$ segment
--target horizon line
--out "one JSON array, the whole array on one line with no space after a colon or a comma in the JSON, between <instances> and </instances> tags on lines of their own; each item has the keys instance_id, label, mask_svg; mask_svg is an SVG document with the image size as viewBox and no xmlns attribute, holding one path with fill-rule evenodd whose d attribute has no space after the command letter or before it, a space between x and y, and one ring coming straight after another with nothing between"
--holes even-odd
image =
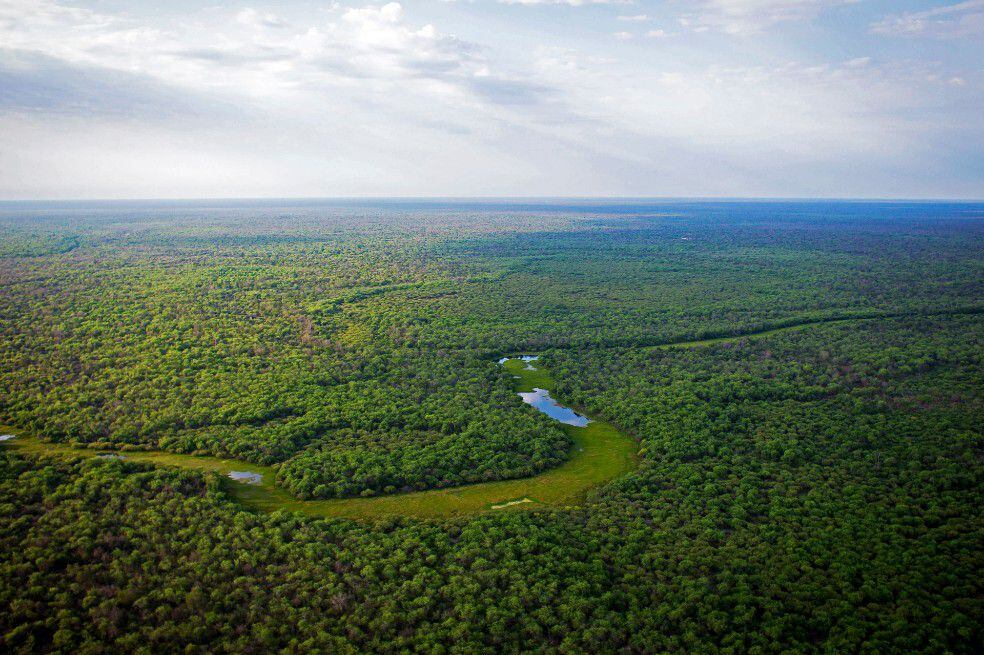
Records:
<instances>
[{"instance_id":1,"label":"horizon line","mask_svg":"<svg viewBox=\"0 0 984 655\"><path fill-rule=\"evenodd\" d=\"M559 201L590 202L667 202L692 201L715 202L831 202L933 203L940 202L977 204L984 203L984 198L950 197L826 196L621 196L614 195L596 196L541 196L537 195L521 196L497 195L469 196L398 196L364 195L360 196L212 196L192 197L129 197L109 198L103 197L81 198L0 198L0 205L93 203L106 204L141 203L244 202L322 202L326 201L345 202L551 202Z\"/></svg>"}]
</instances>

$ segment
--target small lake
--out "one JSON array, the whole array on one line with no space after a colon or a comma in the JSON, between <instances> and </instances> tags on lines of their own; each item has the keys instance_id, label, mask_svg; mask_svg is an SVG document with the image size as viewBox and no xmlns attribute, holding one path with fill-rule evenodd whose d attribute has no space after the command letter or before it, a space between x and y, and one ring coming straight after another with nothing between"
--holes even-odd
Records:
<instances>
[{"instance_id":1,"label":"small lake","mask_svg":"<svg viewBox=\"0 0 984 655\"><path fill-rule=\"evenodd\" d=\"M258 485L262 483L262 474L253 472L243 471L232 471L227 475L232 479L238 482L254 485Z\"/></svg>"},{"instance_id":2,"label":"small lake","mask_svg":"<svg viewBox=\"0 0 984 655\"><path fill-rule=\"evenodd\" d=\"M5 435L0 435L0 442L5 441L11 440L17 437L15 436L17 435L9 434L3 434Z\"/></svg>"},{"instance_id":3,"label":"small lake","mask_svg":"<svg viewBox=\"0 0 984 655\"><path fill-rule=\"evenodd\" d=\"M522 392L518 394L523 401L552 418L562 423L578 427L584 427L591 421L586 417L581 415L569 408L559 405L550 395L549 390L534 388L532 392Z\"/></svg>"},{"instance_id":4,"label":"small lake","mask_svg":"<svg viewBox=\"0 0 984 655\"><path fill-rule=\"evenodd\" d=\"M526 370L536 370L532 363L533 362L539 360L539 356L533 356L526 355L515 358L527 363ZM511 357L504 357L500 359L497 361L501 365L508 361Z\"/></svg>"},{"instance_id":5,"label":"small lake","mask_svg":"<svg viewBox=\"0 0 984 655\"><path fill-rule=\"evenodd\" d=\"M533 387L533 391L517 393L524 402L532 406L539 411L562 423L576 427L585 427L591 420L569 408L559 404L551 397L548 389ZM537 355L523 355L516 357L504 357L499 360L499 364L504 364L511 359L515 359L527 363L523 370L536 371L535 362L541 358Z\"/></svg>"}]
</instances>

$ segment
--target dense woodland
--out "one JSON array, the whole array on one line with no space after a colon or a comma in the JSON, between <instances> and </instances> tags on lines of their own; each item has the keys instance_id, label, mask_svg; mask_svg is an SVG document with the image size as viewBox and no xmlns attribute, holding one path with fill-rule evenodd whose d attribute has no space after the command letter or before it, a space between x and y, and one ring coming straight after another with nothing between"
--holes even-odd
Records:
<instances>
[{"instance_id":1,"label":"dense woodland","mask_svg":"<svg viewBox=\"0 0 984 655\"><path fill-rule=\"evenodd\" d=\"M599 652L891 652L972 653L982 644L984 532L983 303L984 209L978 204L684 203L563 207L417 205L263 208L61 208L41 215L8 208L0 221L0 422L55 441L226 455L277 466L277 482L301 499L372 495L531 475L565 461L571 442L550 420L521 405L497 356L537 351L558 383L554 395L606 419L640 441L639 469L593 492L580 507L495 512L456 521L348 521L249 512L232 500L220 478L117 461L36 458L0 451L0 634L12 652ZM660 345L729 335L747 337L698 347Z\"/></svg>"}]
</instances>

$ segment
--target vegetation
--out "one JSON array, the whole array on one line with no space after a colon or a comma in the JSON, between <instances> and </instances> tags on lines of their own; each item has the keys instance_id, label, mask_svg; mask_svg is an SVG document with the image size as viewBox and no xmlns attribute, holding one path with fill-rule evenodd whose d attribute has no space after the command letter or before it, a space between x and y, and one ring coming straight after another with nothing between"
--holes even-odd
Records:
<instances>
[{"instance_id":1,"label":"vegetation","mask_svg":"<svg viewBox=\"0 0 984 655\"><path fill-rule=\"evenodd\" d=\"M511 509L528 509L545 505L571 506L581 503L594 488L634 468L638 443L602 420L593 420L585 429L562 425L561 429L570 437L572 444L569 458L561 465L531 477L503 481L479 483L450 488L330 500L299 500L276 483L276 472L273 468L231 459L141 450L127 450L123 456L129 461L217 473L226 476L235 471L260 474L260 481L254 484L241 484L224 481L223 489L249 508L270 512L281 510L300 512L311 517L345 517L358 519L404 517L413 517L429 519L468 516L484 512ZM25 454L61 454L73 456L102 457L113 455L96 448L80 448L69 445L41 441L26 435L20 435L14 440L4 442L1 447ZM511 375L516 377L514 388L520 391L530 391L534 386L550 389L555 384L542 365L532 371L516 359L505 363ZM530 408L526 413L530 421L545 420Z\"/></svg>"},{"instance_id":2,"label":"vegetation","mask_svg":"<svg viewBox=\"0 0 984 655\"><path fill-rule=\"evenodd\" d=\"M59 444L126 448L133 459L118 461L0 450L0 634L11 652L709 652L976 652L983 639L984 479L980 292L984 278L980 205L808 203L668 203L572 208L405 206L357 208L110 210L40 217L0 213L0 421ZM582 460L570 458L572 434L521 404L498 356L535 351L553 375L554 395L629 434L640 451L638 467L570 503L539 502L427 521L367 509L358 521L252 511L231 497L250 490L222 479L204 457L201 472L152 467L149 462L183 453L233 457L265 467L285 508L305 497L361 509L418 497L423 506L471 489L544 481ZM702 345L684 342L786 328ZM498 495L504 501L539 497L522 492Z\"/></svg>"}]
</instances>

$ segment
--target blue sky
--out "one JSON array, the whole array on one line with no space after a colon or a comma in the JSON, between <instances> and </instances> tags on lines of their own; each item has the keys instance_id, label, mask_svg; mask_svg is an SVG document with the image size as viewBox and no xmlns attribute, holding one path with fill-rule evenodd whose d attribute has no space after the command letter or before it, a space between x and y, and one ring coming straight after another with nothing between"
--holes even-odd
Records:
<instances>
[{"instance_id":1,"label":"blue sky","mask_svg":"<svg viewBox=\"0 0 984 655\"><path fill-rule=\"evenodd\" d=\"M641 196L984 198L984 0L926 2L862 0L456 0L408 0L399 3L327 2L234 3L0 0L0 199L264 196Z\"/></svg>"}]
</instances>

